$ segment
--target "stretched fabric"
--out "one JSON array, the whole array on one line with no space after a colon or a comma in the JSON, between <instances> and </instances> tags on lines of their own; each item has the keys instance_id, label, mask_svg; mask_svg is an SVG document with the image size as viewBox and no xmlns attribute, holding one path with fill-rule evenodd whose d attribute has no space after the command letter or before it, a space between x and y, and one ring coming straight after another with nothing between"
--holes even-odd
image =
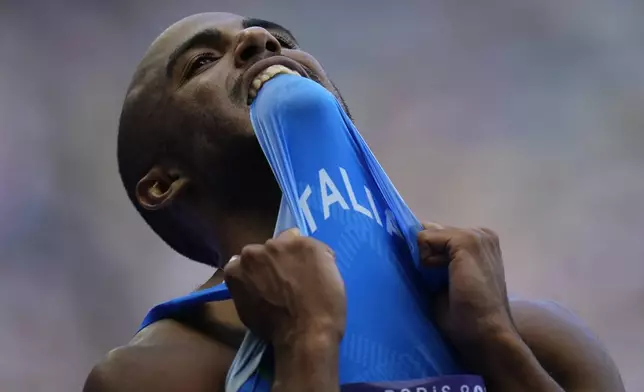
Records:
<instances>
[{"instance_id":1,"label":"stretched fabric","mask_svg":"<svg viewBox=\"0 0 644 392\"><path fill-rule=\"evenodd\" d=\"M347 296L347 326L340 352L340 379L344 391L388 391L398 385L416 385L418 392L442 385L465 386L468 391L483 390L482 380L477 376L457 376L462 370L427 314L428 302L432 291L446 284L447 270L431 270L420 268L416 238L421 226L401 197L335 97L320 85L308 79L292 75L280 75L265 83L251 107L251 121L258 139L283 193L275 234L296 226L304 234L329 244L336 254L336 261L345 283ZM226 391L269 391L272 377L272 355L267 344L248 332L228 375Z\"/></svg>"}]
</instances>

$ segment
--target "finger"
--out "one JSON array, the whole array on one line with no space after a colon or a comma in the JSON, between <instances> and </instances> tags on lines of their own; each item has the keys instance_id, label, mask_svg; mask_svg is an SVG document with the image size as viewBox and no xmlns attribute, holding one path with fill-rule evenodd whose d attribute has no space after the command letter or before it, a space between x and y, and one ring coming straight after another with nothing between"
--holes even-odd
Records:
<instances>
[{"instance_id":1,"label":"finger","mask_svg":"<svg viewBox=\"0 0 644 392\"><path fill-rule=\"evenodd\" d=\"M450 262L450 258L446 255L442 254L443 255L434 255L427 257L421 258L422 263L424 267L431 268L438 268L447 266Z\"/></svg>"},{"instance_id":2,"label":"finger","mask_svg":"<svg viewBox=\"0 0 644 392\"><path fill-rule=\"evenodd\" d=\"M286 240L298 237L302 236L301 235L301 231L297 228L291 228L282 232L278 235L276 239L282 240Z\"/></svg>"},{"instance_id":3,"label":"finger","mask_svg":"<svg viewBox=\"0 0 644 392\"><path fill-rule=\"evenodd\" d=\"M322 244L324 245L325 253L326 254L329 256L332 261L335 261L336 257L336 255L333 249L327 245L323 243Z\"/></svg>"},{"instance_id":4,"label":"finger","mask_svg":"<svg viewBox=\"0 0 644 392\"><path fill-rule=\"evenodd\" d=\"M446 230L424 230L418 233L418 242L422 252L423 249L433 254L436 254L445 252L451 235L450 231Z\"/></svg>"},{"instance_id":5,"label":"finger","mask_svg":"<svg viewBox=\"0 0 644 392\"><path fill-rule=\"evenodd\" d=\"M426 230L441 230L445 228L444 226L434 222L424 222L422 225L423 229Z\"/></svg>"},{"instance_id":6,"label":"finger","mask_svg":"<svg viewBox=\"0 0 644 392\"><path fill-rule=\"evenodd\" d=\"M419 251L420 261L423 266L429 268L433 268L444 267L448 265L451 259L448 253L444 251L433 250L429 244L425 243L421 243L419 246Z\"/></svg>"},{"instance_id":7,"label":"finger","mask_svg":"<svg viewBox=\"0 0 644 392\"><path fill-rule=\"evenodd\" d=\"M229 278L236 278L240 275L241 271L240 256L236 255L235 254L223 268L224 274L224 280L229 280Z\"/></svg>"},{"instance_id":8,"label":"finger","mask_svg":"<svg viewBox=\"0 0 644 392\"><path fill-rule=\"evenodd\" d=\"M248 310L253 308L252 304L249 299L247 292L247 286L244 277L241 265L241 260L240 256L235 255L231 259L224 267L224 280L232 298L242 323L248 326Z\"/></svg>"},{"instance_id":9,"label":"finger","mask_svg":"<svg viewBox=\"0 0 644 392\"><path fill-rule=\"evenodd\" d=\"M334 250L327 244L315 238L311 237L306 237L305 240L309 242L315 247L323 249L326 254L331 257L331 259L335 260L336 255Z\"/></svg>"},{"instance_id":10,"label":"finger","mask_svg":"<svg viewBox=\"0 0 644 392\"><path fill-rule=\"evenodd\" d=\"M252 271L257 271L266 265L270 263L270 257L267 251L267 246L258 244L252 244L244 247L241 252L240 257L239 263L241 268L244 272L248 273Z\"/></svg>"},{"instance_id":11,"label":"finger","mask_svg":"<svg viewBox=\"0 0 644 392\"><path fill-rule=\"evenodd\" d=\"M450 230L440 230L436 231L430 230L424 230L419 233L418 238L419 254L421 263L429 267L443 266L448 264L450 259L449 248L452 235Z\"/></svg>"},{"instance_id":12,"label":"finger","mask_svg":"<svg viewBox=\"0 0 644 392\"><path fill-rule=\"evenodd\" d=\"M499 243L499 238L498 234L494 231L490 229L485 227L480 227L482 228L478 228L478 231L482 233L482 237L485 238L494 243Z\"/></svg>"}]
</instances>

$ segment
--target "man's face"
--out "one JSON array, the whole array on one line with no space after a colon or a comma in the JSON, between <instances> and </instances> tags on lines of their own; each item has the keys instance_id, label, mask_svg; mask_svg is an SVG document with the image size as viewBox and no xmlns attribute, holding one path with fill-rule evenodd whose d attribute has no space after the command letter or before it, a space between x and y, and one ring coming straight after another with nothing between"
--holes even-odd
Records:
<instances>
[{"instance_id":1,"label":"man's face","mask_svg":"<svg viewBox=\"0 0 644 392\"><path fill-rule=\"evenodd\" d=\"M239 181L257 182L258 179L245 177L268 174L274 182L271 171L258 170L257 165L267 165L256 140L250 120L250 104L257 93L258 77L265 79L279 72L294 72L318 82L343 101L339 94L315 58L299 49L295 40L287 30L273 23L223 13L207 13L189 17L170 27L153 43L140 68L153 70L155 88L160 89L167 107L160 115L168 117L166 123L176 124L175 137L192 139L184 157L197 173L190 173L200 182L210 183L208 187L222 189L222 182L235 193L249 191L239 188ZM141 88L145 88L152 78L144 73L139 78ZM129 95L135 95L138 87L135 83Z\"/></svg>"}]
</instances>

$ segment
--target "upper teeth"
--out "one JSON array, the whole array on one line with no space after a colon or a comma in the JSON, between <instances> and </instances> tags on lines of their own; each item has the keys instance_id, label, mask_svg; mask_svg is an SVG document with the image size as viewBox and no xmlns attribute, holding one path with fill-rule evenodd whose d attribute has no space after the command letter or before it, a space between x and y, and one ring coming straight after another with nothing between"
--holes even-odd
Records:
<instances>
[{"instance_id":1,"label":"upper teeth","mask_svg":"<svg viewBox=\"0 0 644 392\"><path fill-rule=\"evenodd\" d=\"M289 74L298 76L302 76L298 73L282 65L278 64L276 65L271 65L261 72L258 76L254 78L251 84L248 95L248 103L250 104L257 95L258 92L266 81L270 80L270 79L279 74Z\"/></svg>"}]
</instances>

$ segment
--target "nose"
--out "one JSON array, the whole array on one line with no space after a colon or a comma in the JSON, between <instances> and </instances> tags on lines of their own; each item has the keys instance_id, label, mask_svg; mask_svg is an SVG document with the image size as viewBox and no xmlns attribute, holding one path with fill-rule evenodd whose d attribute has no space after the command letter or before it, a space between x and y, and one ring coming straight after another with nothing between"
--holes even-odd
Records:
<instances>
[{"instance_id":1,"label":"nose","mask_svg":"<svg viewBox=\"0 0 644 392\"><path fill-rule=\"evenodd\" d=\"M259 56L280 54L281 50L281 46L275 37L274 37L266 30L260 27L251 27L241 31L238 36L237 43L234 54L235 64L238 67L242 67L248 63L251 60Z\"/></svg>"}]
</instances>

